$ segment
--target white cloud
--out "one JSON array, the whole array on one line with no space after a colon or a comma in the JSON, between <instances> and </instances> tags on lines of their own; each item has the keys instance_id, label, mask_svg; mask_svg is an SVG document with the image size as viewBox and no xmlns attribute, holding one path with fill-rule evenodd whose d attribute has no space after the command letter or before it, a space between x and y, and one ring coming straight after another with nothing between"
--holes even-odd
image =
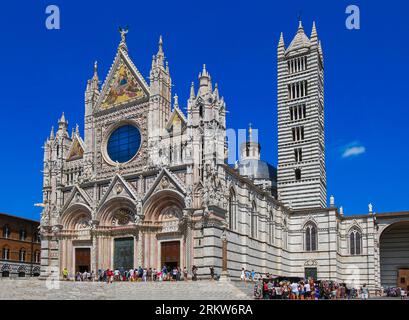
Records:
<instances>
[{"instance_id":1,"label":"white cloud","mask_svg":"<svg viewBox=\"0 0 409 320\"><path fill-rule=\"evenodd\" d=\"M366 152L366 148L364 146L358 145L348 145L350 146L346 146L343 151L342 158L347 158L355 156L358 156L365 153Z\"/></svg>"}]
</instances>

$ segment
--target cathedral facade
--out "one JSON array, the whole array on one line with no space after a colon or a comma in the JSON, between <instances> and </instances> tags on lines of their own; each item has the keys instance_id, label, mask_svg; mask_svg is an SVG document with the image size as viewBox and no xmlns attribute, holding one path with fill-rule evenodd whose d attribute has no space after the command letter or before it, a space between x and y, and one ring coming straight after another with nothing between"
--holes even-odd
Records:
<instances>
[{"instance_id":1,"label":"cathedral facade","mask_svg":"<svg viewBox=\"0 0 409 320\"><path fill-rule=\"evenodd\" d=\"M158 52L153 56L148 84L131 60L126 43L126 30L121 30L121 40L113 63L101 87L96 63L93 76L87 83L85 94L85 116L84 137L80 136L78 125L70 134L65 114L59 119L57 131L52 130L44 145L43 209L41 219L41 268L43 278L67 268L71 275L78 271L114 268L136 268L140 266L159 269L164 265L192 268L197 265L200 277L208 276L210 265L220 274L224 261L231 278L238 279L243 268L282 276L309 277L347 282L367 283L372 289L381 286L380 239L382 232L397 222L409 220L407 213L375 215L370 207L368 214L357 216L344 216L331 197L327 207L324 126L324 53L314 24L309 38L300 22L296 35L287 49L282 34L278 46L278 169L260 159L260 146L250 128L247 141L240 146L240 160L234 166L227 163L230 142L226 137L226 103L204 65L197 83L192 82L185 114L176 96L171 96L172 80L160 37ZM388 261L383 280L396 283L395 268L409 267L404 256L399 263Z\"/></svg>"}]
</instances>

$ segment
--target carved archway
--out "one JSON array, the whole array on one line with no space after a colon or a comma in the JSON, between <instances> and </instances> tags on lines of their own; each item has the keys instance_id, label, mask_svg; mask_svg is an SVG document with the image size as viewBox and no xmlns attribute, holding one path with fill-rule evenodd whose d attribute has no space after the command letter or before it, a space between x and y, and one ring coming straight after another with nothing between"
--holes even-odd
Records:
<instances>
[{"instance_id":1,"label":"carved archway","mask_svg":"<svg viewBox=\"0 0 409 320\"><path fill-rule=\"evenodd\" d=\"M62 215L60 219L61 224L65 230L77 230L90 228L92 217L91 210L86 205L80 204L76 204L69 207Z\"/></svg>"},{"instance_id":2,"label":"carved archway","mask_svg":"<svg viewBox=\"0 0 409 320\"><path fill-rule=\"evenodd\" d=\"M100 209L97 215L97 219L100 226L119 226L128 225L134 223L136 219L136 206L134 202L130 199L125 197L115 197L106 202Z\"/></svg>"}]
</instances>

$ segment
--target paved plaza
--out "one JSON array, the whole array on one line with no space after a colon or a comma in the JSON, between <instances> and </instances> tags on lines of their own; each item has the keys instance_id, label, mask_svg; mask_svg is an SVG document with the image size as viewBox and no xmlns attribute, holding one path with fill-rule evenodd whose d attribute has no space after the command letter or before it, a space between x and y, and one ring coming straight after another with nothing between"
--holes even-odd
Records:
<instances>
[{"instance_id":1,"label":"paved plaza","mask_svg":"<svg viewBox=\"0 0 409 320\"><path fill-rule=\"evenodd\" d=\"M248 291L240 289L232 283L225 283L213 281L182 282L150 282L146 283L120 282L115 282L111 284L96 282L85 282L61 281L49 282L36 279L25 280L16 280L0 280L0 299L21 300L81 300L85 299L98 300L118 300L122 299L131 300L202 300L239 300L252 299Z\"/></svg>"}]
</instances>

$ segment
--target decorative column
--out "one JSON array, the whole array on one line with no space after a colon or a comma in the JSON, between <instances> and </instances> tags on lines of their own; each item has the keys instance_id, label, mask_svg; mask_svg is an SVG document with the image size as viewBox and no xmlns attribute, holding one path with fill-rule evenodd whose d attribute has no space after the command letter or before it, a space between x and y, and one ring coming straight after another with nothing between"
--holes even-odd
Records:
<instances>
[{"instance_id":1,"label":"decorative column","mask_svg":"<svg viewBox=\"0 0 409 320\"><path fill-rule=\"evenodd\" d=\"M227 240L226 229L224 228L221 238L222 242L222 272L220 277L220 281L230 281L229 272L228 274L227 259L228 261L227 254L227 248L228 242Z\"/></svg>"},{"instance_id":2,"label":"decorative column","mask_svg":"<svg viewBox=\"0 0 409 320\"><path fill-rule=\"evenodd\" d=\"M96 276L98 273L98 238L97 233L95 229L98 228L99 222L100 221L94 220L91 223L91 232L90 232L92 244L91 255L91 272L92 270Z\"/></svg>"},{"instance_id":3,"label":"decorative column","mask_svg":"<svg viewBox=\"0 0 409 320\"><path fill-rule=\"evenodd\" d=\"M142 233L139 229L138 233L137 250L137 262L138 266L136 267L143 266L143 254L142 237Z\"/></svg>"}]
</instances>

